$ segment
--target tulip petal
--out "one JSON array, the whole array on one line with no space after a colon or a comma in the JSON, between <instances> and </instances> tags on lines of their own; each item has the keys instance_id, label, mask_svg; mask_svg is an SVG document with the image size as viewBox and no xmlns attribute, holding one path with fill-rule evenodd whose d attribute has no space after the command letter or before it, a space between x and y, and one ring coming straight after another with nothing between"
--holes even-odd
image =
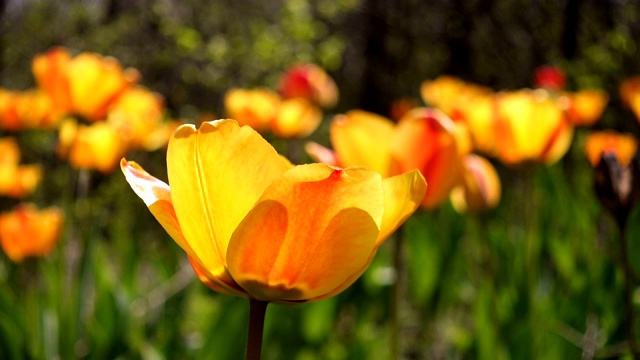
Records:
<instances>
[{"instance_id":1,"label":"tulip petal","mask_svg":"<svg viewBox=\"0 0 640 360\"><path fill-rule=\"evenodd\" d=\"M372 113L358 110L353 110L344 115L337 116L331 124L331 142L343 166L366 166L378 172L384 177L391 175L390 170L391 166L391 157L389 149L394 130L394 125L390 120Z\"/></svg>"},{"instance_id":2,"label":"tulip petal","mask_svg":"<svg viewBox=\"0 0 640 360\"><path fill-rule=\"evenodd\" d=\"M233 235L227 254L228 268L235 281L253 297L264 301L300 301L320 297L337 288L366 265L374 249L383 215L384 191L380 175L367 168L336 169L324 164L312 164L294 167L269 188L257 204L245 218Z\"/></svg>"},{"instance_id":3,"label":"tulip petal","mask_svg":"<svg viewBox=\"0 0 640 360\"><path fill-rule=\"evenodd\" d=\"M170 189L167 184L146 172L141 166L136 163L122 158L120 165L127 181L136 194L141 198L154 216L165 230L178 245L189 254L193 254L193 250L185 240L179 225L171 199Z\"/></svg>"},{"instance_id":4,"label":"tulip petal","mask_svg":"<svg viewBox=\"0 0 640 360\"><path fill-rule=\"evenodd\" d=\"M384 211L380 232L375 246L378 247L420 206L424 199L427 191L427 183L418 169L404 174L384 179L383 184L385 196Z\"/></svg>"},{"instance_id":5,"label":"tulip petal","mask_svg":"<svg viewBox=\"0 0 640 360\"><path fill-rule=\"evenodd\" d=\"M397 162L401 173L416 169L420 170L429 186L422 205L428 209L436 207L447 199L450 191L461 181L463 171L462 158L456 136L454 123L444 114L434 109L418 108L410 111L400 122L397 127L392 147L392 154Z\"/></svg>"},{"instance_id":6,"label":"tulip petal","mask_svg":"<svg viewBox=\"0 0 640 360\"><path fill-rule=\"evenodd\" d=\"M214 277L222 276L227 282L225 269L227 246L233 232L264 191L273 181L287 170L289 164L254 130L247 126L241 128L234 120L220 120L203 123L197 131L193 125L183 125L175 131L169 143L167 158L168 173L172 202L185 239L193 250L193 257Z\"/></svg>"},{"instance_id":7,"label":"tulip petal","mask_svg":"<svg viewBox=\"0 0 640 360\"><path fill-rule=\"evenodd\" d=\"M126 179L134 191L143 201L157 220L171 237L187 254L194 270L200 279L209 287L219 292L232 295L242 295L242 292L233 281L227 278L219 279L210 276L202 269L202 265L198 263L198 259L196 254L184 237L171 200L171 195L169 186L165 183L149 174L141 167L137 163L128 161L124 157L121 161L121 167Z\"/></svg>"}]
</instances>

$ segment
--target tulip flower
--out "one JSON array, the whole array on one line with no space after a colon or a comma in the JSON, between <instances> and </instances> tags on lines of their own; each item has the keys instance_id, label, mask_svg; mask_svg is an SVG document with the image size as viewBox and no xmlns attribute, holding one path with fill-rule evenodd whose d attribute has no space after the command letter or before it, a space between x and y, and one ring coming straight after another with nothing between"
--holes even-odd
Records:
<instances>
[{"instance_id":1,"label":"tulip flower","mask_svg":"<svg viewBox=\"0 0 640 360\"><path fill-rule=\"evenodd\" d=\"M238 89L231 89L225 96L225 107L228 117L234 119L243 125L247 125L262 133L271 132L275 135L282 138L303 138L310 135L320 124L322 120L322 112L308 99L300 97L281 99L278 94L268 89L261 88L252 90Z\"/></svg>"},{"instance_id":2,"label":"tulip flower","mask_svg":"<svg viewBox=\"0 0 640 360\"><path fill-rule=\"evenodd\" d=\"M553 99L543 90L533 91L521 90L514 92L503 92L497 95L497 111L496 134L498 155L501 161L507 164L516 164L531 161L537 161L551 164L563 157L570 145L573 135L573 126L567 121L565 113L558 105L557 101Z\"/></svg>"},{"instance_id":3,"label":"tulip flower","mask_svg":"<svg viewBox=\"0 0 640 360\"><path fill-rule=\"evenodd\" d=\"M580 126L590 126L596 123L600 118L609 100L607 93L601 90L592 89L588 89L572 93L568 93L562 96L568 100L567 111L567 118L573 125Z\"/></svg>"},{"instance_id":4,"label":"tulip flower","mask_svg":"<svg viewBox=\"0 0 640 360\"><path fill-rule=\"evenodd\" d=\"M90 121L102 120L106 117L108 108L117 97L139 79L139 73L132 69L123 69L116 59L92 53L82 53L74 57L69 54L68 50L59 47L52 49L46 53L35 57L32 64L32 69L39 87L50 94L56 107L59 112L79 115Z\"/></svg>"},{"instance_id":5,"label":"tulip flower","mask_svg":"<svg viewBox=\"0 0 640 360\"><path fill-rule=\"evenodd\" d=\"M312 64L301 64L289 68L282 76L279 83L279 91L283 98L287 99L292 98L304 98L324 108L329 108L336 105L338 97L338 90L334 81L323 69L316 65Z\"/></svg>"},{"instance_id":6,"label":"tulip flower","mask_svg":"<svg viewBox=\"0 0 640 360\"><path fill-rule=\"evenodd\" d=\"M294 303L320 300L337 294L354 282L367 268L379 246L419 205L426 191L425 179L416 171L384 179L378 173L366 168L338 168L323 164L293 166L276 152L255 130L231 120L204 122L197 131L194 125L183 125L176 130L169 141L167 157L168 184L150 175L135 163L122 160L121 167L129 184L168 233L187 254L199 278L212 289L225 294L242 296L265 302Z\"/></svg>"},{"instance_id":7,"label":"tulip flower","mask_svg":"<svg viewBox=\"0 0 640 360\"><path fill-rule=\"evenodd\" d=\"M21 153L16 140L10 137L0 138L0 195L16 198L22 198L33 192L39 183L42 177L42 169L40 165L19 165Z\"/></svg>"},{"instance_id":8,"label":"tulip flower","mask_svg":"<svg viewBox=\"0 0 640 360\"><path fill-rule=\"evenodd\" d=\"M497 155L496 142L496 103L494 93L489 89L478 85L472 84L450 76L442 76L432 81L424 81L421 87L421 93L425 102L441 110L456 122L464 124L468 129L474 149L492 156Z\"/></svg>"},{"instance_id":9,"label":"tulip flower","mask_svg":"<svg viewBox=\"0 0 640 360\"><path fill-rule=\"evenodd\" d=\"M53 207L39 210L32 204L20 204L13 211L0 214L0 245L8 257L14 262L21 262L24 258L34 256L39 257L48 255L58 241L62 227L64 217L62 212L59 208Z\"/></svg>"},{"instance_id":10,"label":"tulip flower","mask_svg":"<svg viewBox=\"0 0 640 360\"><path fill-rule=\"evenodd\" d=\"M164 126L163 118L164 112L164 100L162 96L147 89L141 86L136 86L128 89L119 96L109 108L108 114L106 120L112 127L116 129L124 143L130 148L152 150L162 146L168 141L169 135L165 136L164 142L153 144L155 148L149 148L149 144L148 137L153 136L157 129Z\"/></svg>"},{"instance_id":11,"label":"tulip flower","mask_svg":"<svg viewBox=\"0 0 640 360\"><path fill-rule=\"evenodd\" d=\"M501 185L499 177L496 170L489 161L481 156L470 154L464 158L464 175L462 184L452 190L450 199L455 210L459 213L474 212L478 212L490 209L494 207L499 203L501 194Z\"/></svg>"},{"instance_id":12,"label":"tulip flower","mask_svg":"<svg viewBox=\"0 0 640 360\"><path fill-rule=\"evenodd\" d=\"M553 66L541 66L536 69L534 76L534 84L536 87L548 89L554 91L558 91L564 89L566 82L566 77L563 71L557 67Z\"/></svg>"},{"instance_id":13,"label":"tulip flower","mask_svg":"<svg viewBox=\"0 0 640 360\"><path fill-rule=\"evenodd\" d=\"M236 119L242 125L247 125L259 132L270 130L271 125L277 115L281 100L277 93L269 89L262 88L253 90L243 89L232 89L227 92L224 97L224 104L226 115L230 118Z\"/></svg>"},{"instance_id":14,"label":"tulip flower","mask_svg":"<svg viewBox=\"0 0 640 360\"><path fill-rule=\"evenodd\" d=\"M271 126L271 131L277 136L283 138L293 138L291 137L303 138L308 136L315 131L322 121L322 111L305 98L292 98L281 101L277 115Z\"/></svg>"},{"instance_id":15,"label":"tulip flower","mask_svg":"<svg viewBox=\"0 0 640 360\"><path fill-rule=\"evenodd\" d=\"M415 169L420 171L430 186L421 206L426 209L435 208L447 198L450 191L462 180L462 159L465 152L463 142L458 135L456 125L445 115L436 109L416 108L407 113L397 124L386 118L375 114L359 110L354 110L338 116L332 122L330 130L335 156L331 156L331 151L316 144L307 145L306 150L317 160L326 161L335 160L335 166L366 166L378 172L384 177L391 176Z\"/></svg>"},{"instance_id":16,"label":"tulip flower","mask_svg":"<svg viewBox=\"0 0 640 360\"><path fill-rule=\"evenodd\" d=\"M638 158L638 141L632 135L619 133L612 131L602 131L589 134L585 143L585 152L588 160L596 170L596 176L595 180L596 192L604 206L615 216L620 225L625 223L632 208L640 199L640 162Z\"/></svg>"},{"instance_id":17,"label":"tulip flower","mask_svg":"<svg viewBox=\"0 0 640 360\"><path fill-rule=\"evenodd\" d=\"M78 124L74 119L66 119L60 127L59 131L58 156L63 159L68 158L69 163L75 168L96 170L106 174L113 172L117 167L120 159L126 152L126 143L124 142L117 129L107 122L97 122L90 125L86 125Z\"/></svg>"}]
</instances>

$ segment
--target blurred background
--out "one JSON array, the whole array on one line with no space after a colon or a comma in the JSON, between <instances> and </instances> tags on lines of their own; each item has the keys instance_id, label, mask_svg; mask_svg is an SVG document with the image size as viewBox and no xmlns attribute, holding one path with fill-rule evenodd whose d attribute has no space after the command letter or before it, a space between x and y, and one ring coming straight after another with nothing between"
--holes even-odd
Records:
<instances>
[{"instance_id":1,"label":"blurred background","mask_svg":"<svg viewBox=\"0 0 640 360\"><path fill-rule=\"evenodd\" d=\"M35 87L32 59L60 45L74 55L90 51L117 59L123 67L137 69L141 84L162 96L167 118L191 123L225 117L224 96L230 88L277 87L282 72L296 63L315 63L328 72L339 88L338 105L324 113L321 126L307 138L329 147L329 124L334 115L358 108L390 118L393 101L407 97L424 107L420 84L445 74L501 92L533 87L535 70L549 64L565 72L567 92L593 87L608 93L608 103L595 125L577 128L567 154L555 164L506 165L492 158L502 183L501 201L495 208L479 214L459 214L447 201L435 209L416 212L403 227L406 249L407 296L400 306L394 299L394 249L386 243L365 275L338 297L311 304L268 308L263 359L554 359L631 358L627 328L638 321L625 315L627 288L635 309L640 301L637 281L640 271L640 217L634 210L622 232L594 193L594 171L584 153L585 138L593 131L606 129L640 135L638 119L619 96L619 84L640 72L640 3L626 0L503 1L271 0L216 1L174 0L0 0L0 87L20 92ZM42 207L57 206L66 213L59 241L48 256L16 261L0 256L0 359L171 359L175 358L236 359L243 358L248 307L246 300L216 294L197 280L182 250L172 241L133 192L120 172L106 173L74 168L57 155L58 131L4 129L1 134L18 139L22 164L39 163L44 169L43 181L32 194L20 199L0 197L0 211L9 211L25 200ZM162 147L151 151L135 150L126 156L166 181L165 151ZM624 233L629 241L628 253L634 286L627 287L618 244ZM401 307L401 325L391 320L394 306ZM287 148L279 139L269 138L278 150ZM402 344L400 354L391 351L397 341Z\"/></svg>"}]
</instances>

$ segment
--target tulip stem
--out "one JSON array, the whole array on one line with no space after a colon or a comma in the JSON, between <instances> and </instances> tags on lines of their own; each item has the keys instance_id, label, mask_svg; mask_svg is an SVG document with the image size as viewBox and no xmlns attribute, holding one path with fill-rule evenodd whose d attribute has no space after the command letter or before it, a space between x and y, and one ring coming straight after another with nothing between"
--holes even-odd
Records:
<instances>
[{"instance_id":1,"label":"tulip stem","mask_svg":"<svg viewBox=\"0 0 640 360\"><path fill-rule=\"evenodd\" d=\"M268 302L258 300L254 299L250 299L250 305L249 322L246 352L246 360L260 360L261 358L262 343L263 337L264 321Z\"/></svg>"},{"instance_id":2,"label":"tulip stem","mask_svg":"<svg viewBox=\"0 0 640 360\"><path fill-rule=\"evenodd\" d=\"M627 322L626 326L629 349L633 359L637 360L640 359L636 341L633 296L632 287L633 289L631 269L629 261L627 239L625 232L625 225L626 221L619 221L620 241L619 240L620 252L620 259L624 274L624 296L625 310Z\"/></svg>"},{"instance_id":3,"label":"tulip stem","mask_svg":"<svg viewBox=\"0 0 640 360\"><path fill-rule=\"evenodd\" d=\"M391 310L392 330L391 338L392 342L393 359L398 360L403 359L405 350L404 331L405 304L407 292L407 272L405 266L406 257L405 252L403 238L403 230L401 226L396 232L394 241L393 256L393 263L396 274L396 278L392 288Z\"/></svg>"}]
</instances>

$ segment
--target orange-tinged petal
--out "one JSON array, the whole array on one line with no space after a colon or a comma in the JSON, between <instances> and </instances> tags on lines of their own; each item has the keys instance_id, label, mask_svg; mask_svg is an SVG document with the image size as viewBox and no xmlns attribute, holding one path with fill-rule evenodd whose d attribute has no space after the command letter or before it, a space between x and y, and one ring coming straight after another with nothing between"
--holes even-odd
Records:
<instances>
[{"instance_id":1,"label":"orange-tinged petal","mask_svg":"<svg viewBox=\"0 0 640 360\"><path fill-rule=\"evenodd\" d=\"M63 212L58 208L54 207L38 210L33 204L21 204L13 211L0 214L0 244L7 255L13 262L21 262L25 257L34 256L46 256L53 248L58 241L64 217Z\"/></svg>"},{"instance_id":2,"label":"orange-tinged petal","mask_svg":"<svg viewBox=\"0 0 640 360\"><path fill-rule=\"evenodd\" d=\"M383 180L384 193L385 197L384 202L384 213L379 234L375 246L378 247L421 205L425 197L428 185L422 175L417 169L403 174L388 178Z\"/></svg>"},{"instance_id":3,"label":"orange-tinged petal","mask_svg":"<svg viewBox=\"0 0 640 360\"><path fill-rule=\"evenodd\" d=\"M549 165L554 163L561 159L565 155L572 143L574 131L574 126L567 121L561 121L552 135L549 139L547 146L542 153L539 160Z\"/></svg>"},{"instance_id":4,"label":"orange-tinged petal","mask_svg":"<svg viewBox=\"0 0 640 360\"><path fill-rule=\"evenodd\" d=\"M462 173L462 157L456 137L454 123L439 110L424 108L419 108L411 111L398 123L392 149L392 154L399 167L398 171L401 173L416 169L420 171L426 180L428 187L427 193L423 201L423 207L429 209L436 207L448 197L450 191L461 181Z\"/></svg>"},{"instance_id":5,"label":"orange-tinged petal","mask_svg":"<svg viewBox=\"0 0 640 360\"><path fill-rule=\"evenodd\" d=\"M194 257L212 277L224 278L224 283L230 283L231 279L225 278L225 271L227 246L233 232L268 186L286 171L289 165L257 132L248 126L240 127L235 120L219 120L203 123L197 131L193 125L183 125L176 130L169 142L167 158L168 176L173 205L184 236L194 253Z\"/></svg>"},{"instance_id":6,"label":"orange-tinged petal","mask_svg":"<svg viewBox=\"0 0 640 360\"><path fill-rule=\"evenodd\" d=\"M609 100L608 94L604 91L595 89L588 89L565 95L569 98L568 120L575 125L582 126L590 126L597 122L600 118Z\"/></svg>"},{"instance_id":7,"label":"orange-tinged petal","mask_svg":"<svg viewBox=\"0 0 640 360\"><path fill-rule=\"evenodd\" d=\"M53 100L53 103L57 112L62 114L71 110L71 99L68 75L68 65L71 59L71 56L66 48L56 47L49 50L46 54L42 54L35 57L32 63L32 71L39 87L48 93Z\"/></svg>"},{"instance_id":8,"label":"orange-tinged petal","mask_svg":"<svg viewBox=\"0 0 640 360\"><path fill-rule=\"evenodd\" d=\"M345 114L336 116L331 125L331 141L340 161L342 166L363 166L368 167L378 172L384 177L391 175L391 161L390 146L393 135L395 124L390 120L375 114L359 110L352 110Z\"/></svg>"},{"instance_id":9,"label":"orange-tinged petal","mask_svg":"<svg viewBox=\"0 0 640 360\"><path fill-rule=\"evenodd\" d=\"M239 225L230 242L227 257L229 271L238 284L254 298L267 301L294 301L312 299L332 292L366 265L373 251L383 215L384 205L384 191L380 175L367 168L336 169L324 164L299 165L287 172L266 191L257 204Z\"/></svg>"},{"instance_id":10,"label":"orange-tinged petal","mask_svg":"<svg viewBox=\"0 0 640 360\"><path fill-rule=\"evenodd\" d=\"M587 158L593 167L597 167L603 154L608 153L615 155L619 164L623 167L628 166L638 149L638 141L633 135L614 132L615 131L601 131L589 134L585 143L585 150Z\"/></svg>"}]
</instances>

